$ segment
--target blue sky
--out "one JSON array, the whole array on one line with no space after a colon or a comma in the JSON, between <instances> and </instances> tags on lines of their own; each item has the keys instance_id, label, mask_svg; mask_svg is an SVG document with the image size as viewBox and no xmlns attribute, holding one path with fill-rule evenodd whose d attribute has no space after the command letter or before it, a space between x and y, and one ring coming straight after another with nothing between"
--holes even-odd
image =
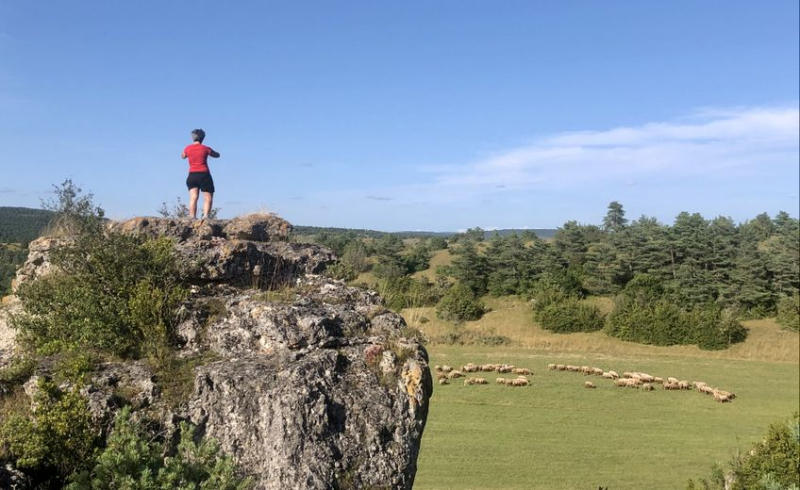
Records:
<instances>
[{"instance_id":1,"label":"blue sky","mask_svg":"<svg viewBox=\"0 0 800 490\"><path fill-rule=\"evenodd\" d=\"M178 158L192 128L205 128L207 143L223 155L210 166L217 185L216 202L225 216L265 210L276 212L295 224L399 230L456 230L471 227L556 227L568 220L599 224L610 200L621 201L631 219L646 213L669 224L680 211L699 212L709 218L723 214L741 222L761 212L798 214L800 43L798 1L582 1L290 2L0 1L0 205L38 206L53 184L69 178L94 193L97 201L115 218L155 214L161 203L185 197L186 162Z\"/></svg>"}]
</instances>

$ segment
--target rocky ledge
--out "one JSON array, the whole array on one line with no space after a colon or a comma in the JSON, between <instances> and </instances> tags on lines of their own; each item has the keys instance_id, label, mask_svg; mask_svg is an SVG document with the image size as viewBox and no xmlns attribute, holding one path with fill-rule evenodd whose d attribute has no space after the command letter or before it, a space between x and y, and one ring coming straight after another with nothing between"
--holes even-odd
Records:
<instances>
[{"instance_id":1,"label":"rocky ledge","mask_svg":"<svg viewBox=\"0 0 800 490\"><path fill-rule=\"evenodd\" d=\"M95 416L108 422L119 408L117 393L126 392L135 410L172 428L182 419L196 424L201 432L218 440L223 451L233 456L242 472L252 477L257 489L325 489L366 488L411 489L416 471L416 462L432 389L427 353L417 339L406 335L404 318L386 309L377 294L317 275L335 258L331 250L315 245L288 242L291 225L273 215L257 215L228 221L140 218L108 225L110 230L173 239L193 294L181 308L179 357L206 359L196 366L185 397L176 407L165 402L159 380L143 362L105 363L84 389ZM32 242L30 258L18 274L15 286L53 270L46 257L60 242L45 238Z\"/></svg>"}]
</instances>

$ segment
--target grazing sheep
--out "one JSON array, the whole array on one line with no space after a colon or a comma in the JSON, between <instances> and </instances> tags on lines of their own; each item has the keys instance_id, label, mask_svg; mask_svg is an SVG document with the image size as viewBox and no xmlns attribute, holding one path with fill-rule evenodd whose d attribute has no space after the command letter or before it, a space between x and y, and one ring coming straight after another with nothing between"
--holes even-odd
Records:
<instances>
[{"instance_id":1,"label":"grazing sheep","mask_svg":"<svg viewBox=\"0 0 800 490\"><path fill-rule=\"evenodd\" d=\"M663 384L664 381L663 378L659 377L654 377L654 382L658 384Z\"/></svg>"},{"instance_id":2,"label":"grazing sheep","mask_svg":"<svg viewBox=\"0 0 800 490\"><path fill-rule=\"evenodd\" d=\"M547 365L547 369L550 370L556 370L556 364L551 363Z\"/></svg>"},{"instance_id":3,"label":"grazing sheep","mask_svg":"<svg viewBox=\"0 0 800 490\"><path fill-rule=\"evenodd\" d=\"M598 376L602 376L604 372L602 369L598 368L593 368L592 370L593 374Z\"/></svg>"},{"instance_id":4,"label":"grazing sheep","mask_svg":"<svg viewBox=\"0 0 800 490\"><path fill-rule=\"evenodd\" d=\"M557 364L555 369L559 371L564 371L566 370L566 366L562 364Z\"/></svg>"},{"instance_id":5,"label":"grazing sheep","mask_svg":"<svg viewBox=\"0 0 800 490\"><path fill-rule=\"evenodd\" d=\"M440 380L444 379L448 379L446 374L442 373L437 373L437 379Z\"/></svg>"},{"instance_id":6,"label":"grazing sheep","mask_svg":"<svg viewBox=\"0 0 800 490\"><path fill-rule=\"evenodd\" d=\"M629 372L624 372L622 376L624 378L631 378L633 373Z\"/></svg>"},{"instance_id":7,"label":"grazing sheep","mask_svg":"<svg viewBox=\"0 0 800 490\"><path fill-rule=\"evenodd\" d=\"M614 381L614 386L619 387L625 387L629 386L629 381L631 380L624 378L620 378L615 380Z\"/></svg>"},{"instance_id":8,"label":"grazing sheep","mask_svg":"<svg viewBox=\"0 0 800 490\"><path fill-rule=\"evenodd\" d=\"M465 386L470 385L484 385L489 384L487 380L483 378L468 378L464 380L464 384Z\"/></svg>"},{"instance_id":9,"label":"grazing sheep","mask_svg":"<svg viewBox=\"0 0 800 490\"><path fill-rule=\"evenodd\" d=\"M679 390L680 388L677 382L672 382L668 381L662 385L663 389L666 390Z\"/></svg>"},{"instance_id":10,"label":"grazing sheep","mask_svg":"<svg viewBox=\"0 0 800 490\"><path fill-rule=\"evenodd\" d=\"M437 372L441 372L442 370L441 366L437 365L435 367L435 371Z\"/></svg>"},{"instance_id":11,"label":"grazing sheep","mask_svg":"<svg viewBox=\"0 0 800 490\"><path fill-rule=\"evenodd\" d=\"M579 372L580 370L581 369L577 366L571 365L567 365L566 367L567 371L574 372Z\"/></svg>"},{"instance_id":12,"label":"grazing sheep","mask_svg":"<svg viewBox=\"0 0 800 490\"><path fill-rule=\"evenodd\" d=\"M701 386L706 385L706 383L702 381L694 381L693 380L692 385L694 388L699 390Z\"/></svg>"},{"instance_id":13,"label":"grazing sheep","mask_svg":"<svg viewBox=\"0 0 800 490\"><path fill-rule=\"evenodd\" d=\"M496 378L496 384L500 385L504 385L507 383L507 379L505 378L500 377Z\"/></svg>"},{"instance_id":14,"label":"grazing sheep","mask_svg":"<svg viewBox=\"0 0 800 490\"><path fill-rule=\"evenodd\" d=\"M493 372L496 370L497 366L496 364L485 364L480 366L480 370L483 372Z\"/></svg>"},{"instance_id":15,"label":"grazing sheep","mask_svg":"<svg viewBox=\"0 0 800 490\"><path fill-rule=\"evenodd\" d=\"M502 373L511 373L513 369L515 369L514 365L503 364L497 368L497 372Z\"/></svg>"},{"instance_id":16,"label":"grazing sheep","mask_svg":"<svg viewBox=\"0 0 800 490\"><path fill-rule=\"evenodd\" d=\"M638 374L640 379L644 382L652 383L654 381L654 377L646 373L636 373Z\"/></svg>"},{"instance_id":17,"label":"grazing sheep","mask_svg":"<svg viewBox=\"0 0 800 490\"><path fill-rule=\"evenodd\" d=\"M676 378L672 377L668 377L667 380L668 383L677 383L680 381Z\"/></svg>"},{"instance_id":18,"label":"grazing sheep","mask_svg":"<svg viewBox=\"0 0 800 490\"><path fill-rule=\"evenodd\" d=\"M520 377L520 378L509 380L506 383L507 386L518 387L525 386L529 386L529 382L526 377L525 379L524 377Z\"/></svg>"},{"instance_id":19,"label":"grazing sheep","mask_svg":"<svg viewBox=\"0 0 800 490\"><path fill-rule=\"evenodd\" d=\"M446 378L442 378L444 379L439 379L438 381L440 385L447 385L449 384L449 380Z\"/></svg>"},{"instance_id":20,"label":"grazing sheep","mask_svg":"<svg viewBox=\"0 0 800 490\"><path fill-rule=\"evenodd\" d=\"M458 370L451 370L448 374L448 379L453 379L461 377L464 377L464 373Z\"/></svg>"},{"instance_id":21,"label":"grazing sheep","mask_svg":"<svg viewBox=\"0 0 800 490\"><path fill-rule=\"evenodd\" d=\"M691 386L688 382L688 381L683 380L678 382L678 388L681 390L691 390Z\"/></svg>"},{"instance_id":22,"label":"grazing sheep","mask_svg":"<svg viewBox=\"0 0 800 490\"><path fill-rule=\"evenodd\" d=\"M706 384L702 384L697 387L698 391L705 394L713 394L715 390L711 387Z\"/></svg>"},{"instance_id":23,"label":"grazing sheep","mask_svg":"<svg viewBox=\"0 0 800 490\"><path fill-rule=\"evenodd\" d=\"M614 379L618 379L620 377L618 373L612 370L613 371L609 371L609 373Z\"/></svg>"},{"instance_id":24,"label":"grazing sheep","mask_svg":"<svg viewBox=\"0 0 800 490\"><path fill-rule=\"evenodd\" d=\"M585 381L584 384L584 388L595 389L596 387L596 386L593 382L589 381Z\"/></svg>"},{"instance_id":25,"label":"grazing sheep","mask_svg":"<svg viewBox=\"0 0 800 490\"><path fill-rule=\"evenodd\" d=\"M453 369L451 366L447 365L442 365L441 368L442 372L447 373L451 372Z\"/></svg>"},{"instance_id":26,"label":"grazing sheep","mask_svg":"<svg viewBox=\"0 0 800 490\"><path fill-rule=\"evenodd\" d=\"M611 379L613 380L614 378L610 372L604 372L602 375L602 377L607 379Z\"/></svg>"},{"instance_id":27,"label":"grazing sheep","mask_svg":"<svg viewBox=\"0 0 800 490\"><path fill-rule=\"evenodd\" d=\"M653 385L650 383L643 383L642 388L643 391L653 391L654 389Z\"/></svg>"},{"instance_id":28,"label":"grazing sheep","mask_svg":"<svg viewBox=\"0 0 800 490\"><path fill-rule=\"evenodd\" d=\"M586 375L591 374L591 368L588 366L581 366L579 371Z\"/></svg>"},{"instance_id":29,"label":"grazing sheep","mask_svg":"<svg viewBox=\"0 0 800 490\"><path fill-rule=\"evenodd\" d=\"M726 392L722 392L715 390L713 393L714 400L718 402L723 403L729 402L733 399Z\"/></svg>"},{"instance_id":30,"label":"grazing sheep","mask_svg":"<svg viewBox=\"0 0 800 490\"><path fill-rule=\"evenodd\" d=\"M467 363L466 365L462 366L461 371L468 373L477 372L478 370L478 366L477 366L472 363Z\"/></svg>"},{"instance_id":31,"label":"grazing sheep","mask_svg":"<svg viewBox=\"0 0 800 490\"><path fill-rule=\"evenodd\" d=\"M514 374L523 375L531 375L531 371L529 369L525 368L516 368L512 370L513 375Z\"/></svg>"}]
</instances>

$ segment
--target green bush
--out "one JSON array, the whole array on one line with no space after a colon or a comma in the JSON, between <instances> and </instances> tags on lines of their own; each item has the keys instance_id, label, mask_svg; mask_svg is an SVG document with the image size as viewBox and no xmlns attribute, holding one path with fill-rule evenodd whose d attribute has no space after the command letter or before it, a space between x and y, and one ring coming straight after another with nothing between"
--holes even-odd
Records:
<instances>
[{"instance_id":1,"label":"green bush","mask_svg":"<svg viewBox=\"0 0 800 490\"><path fill-rule=\"evenodd\" d=\"M45 489L48 483L51 488L58 488L57 484L63 481L74 472L88 469L93 464L96 448L100 442L100 428L94 423L88 410L86 401L77 390L62 392L53 383L42 380L38 384L39 390L34 397L36 408L34 413L16 414L9 416L0 428L0 445L5 458L12 461L17 467L24 470L36 482L40 482Z\"/></svg>"},{"instance_id":2,"label":"green bush","mask_svg":"<svg viewBox=\"0 0 800 490\"><path fill-rule=\"evenodd\" d=\"M795 331L800 330L800 294L796 293L790 296L784 296L778 301L777 310L777 322L785 327Z\"/></svg>"},{"instance_id":3,"label":"green bush","mask_svg":"<svg viewBox=\"0 0 800 490\"><path fill-rule=\"evenodd\" d=\"M605 331L610 335L627 341L664 346L686 344L696 344L704 350L723 349L734 343L742 342L747 337L747 331L730 311L724 310L718 303L710 303L695 305L686 310L674 303L672 298L663 288L659 279L646 275L637 275L616 298L614 308L606 322Z\"/></svg>"},{"instance_id":4,"label":"green bush","mask_svg":"<svg viewBox=\"0 0 800 490\"><path fill-rule=\"evenodd\" d=\"M456 283L447 290L439 302L436 308L437 316L443 320L459 322L479 319L485 311L483 304L475 295L470 288L460 283Z\"/></svg>"},{"instance_id":5,"label":"green bush","mask_svg":"<svg viewBox=\"0 0 800 490\"><path fill-rule=\"evenodd\" d=\"M221 455L217 443L212 439L204 439L199 444L195 443L195 428L185 422L181 423L181 439L175 455L164 457L164 447L160 444L149 440L139 426L130 420L130 412L126 406L118 415L104 451L100 453L93 468L73 475L72 483L65 487L69 490L103 490L126 489L148 490L175 489L219 490L245 490L253 486L250 480L237 477L232 458Z\"/></svg>"},{"instance_id":6,"label":"green bush","mask_svg":"<svg viewBox=\"0 0 800 490\"><path fill-rule=\"evenodd\" d=\"M564 300L552 302L539 311L535 315L536 319L544 329L559 333L582 332L588 332L602 329L604 320L602 315L597 307L581 303L577 298L568 298Z\"/></svg>"},{"instance_id":7,"label":"green bush","mask_svg":"<svg viewBox=\"0 0 800 490\"><path fill-rule=\"evenodd\" d=\"M728 465L728 472L719 465L713 465L710 479L701 479L696 483L692 480L688 481L687 490L703 489L708 490L797 490L800 486L800 419L797 414L787 423L774 423L768 428L766 436L761 442L757 443L747 453L734 455ZM732 483L726 484L729 479Z\"/></svg>"},{"instance_id":8,"label":"green bush","mask_svg":"<svg viewBox=\"0 0 800 490\"><path fill-rule=\"evenodd\" d=\"M178 305L187 297L187 291L178 281L180 275L171 240L165 238L153 240L115 233L105 235L98 233L85 233L77 238L73 244L55 251L52 255L52 261L59 271L22 285L19 292L25 312L13 318L13 324L20 332L23 339L39 350L52 352L72 348L87 348L122 356L162 356L167 351Z\"/></svg>"}]
</instances>

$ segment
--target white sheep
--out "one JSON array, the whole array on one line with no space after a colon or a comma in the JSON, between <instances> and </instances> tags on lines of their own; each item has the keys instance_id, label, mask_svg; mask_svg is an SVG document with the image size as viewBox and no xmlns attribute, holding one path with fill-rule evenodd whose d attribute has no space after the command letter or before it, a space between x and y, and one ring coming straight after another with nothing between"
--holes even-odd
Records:
<instances>
[{"instance_id":1,"label":"white sheep","mask_svg":"<svg viewBox=\"0 0 800 490\"><path fill-rule=\"evenodd\" d=\"M595 389L596 387L596 386L593 382L589 381L585 381L584 384L584 388Z\"/></svg>"}]
</instances>

